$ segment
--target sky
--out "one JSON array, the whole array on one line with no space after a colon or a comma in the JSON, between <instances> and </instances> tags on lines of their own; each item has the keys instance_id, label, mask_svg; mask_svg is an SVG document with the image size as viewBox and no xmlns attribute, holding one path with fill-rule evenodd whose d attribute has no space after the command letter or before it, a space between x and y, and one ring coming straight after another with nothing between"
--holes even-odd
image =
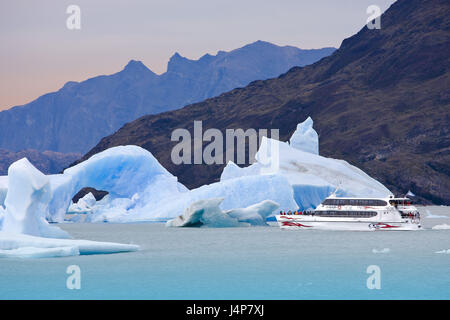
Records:
<instances>
[{"instance_id":1,"label":"sky","mask_svg":"<svg viewBox=\"0 0 450 320\"><path fill-rule=\"evenodd\" d=\"M159 74L165 72L170 57L176 52L187 58L196 59L207 53L215 54L220 50L229 51L259 40L268 41L278 45L292 45L303 49L340 46L342 40L358 32L365 24L369 15L366 11L369 5L377 5L384 12L395 0L191 0L187 1L175 0L21 0L7 1L1 0L0 8L0 110L27 103L46 93L59 90L67 81L82 81L101 74L112 74L121 70L130 59L140 60L153 71ZM81 11L81 30L67 28L66 21L71 15L65 12L70 5L77 5Z\"/></svg>"}]
</instances>

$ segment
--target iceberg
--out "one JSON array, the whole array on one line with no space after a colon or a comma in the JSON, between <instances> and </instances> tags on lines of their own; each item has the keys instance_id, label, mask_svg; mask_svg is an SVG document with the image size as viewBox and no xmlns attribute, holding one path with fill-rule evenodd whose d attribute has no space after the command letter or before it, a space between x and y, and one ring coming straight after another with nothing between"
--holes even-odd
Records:
<instances>
[{"instance_id":1,"label":"iceberg","mask_svg":"<svg viewBox=\"0 0 450 320\"><path fill-rule=\"evenodd\" d=\"M63 174L54 176L51 180L51 185L53 193L53 198L49 205L49 218L55 221L63 221L73 196L84 187L91 187L101 190L107 190L110 196L110 200L140 198L139 204L156 202L161 198L187 191L186 187L177 181L177 178L170 174L153 156L150 152L137 146L119 146L104 151L75 166L65 170ZM133 206L134 202L128 205Z\"/></svg>"},{"instance_id":2,"label":"iceberg","mask_svg":"<svg viewBox=\"0 0 450 320\"><path fill-rule=\"evenodd\" d=\"M51 226L45 218L50 200L52 195L50 185L49 178L38 170L25 158L24 158L13 163L8 170L8 190L5 201L6 211L4 215L2 226L2 231L46 237L63 238L70 238L66 232L55 226Z\"/></svg>"},{"instance_id":3,"label":"iceberg","mask_svg":"<svg viewBox=\"0 0 450 320\"><path fill-rule=\"evenodd\" d=\"M10 257L29 258L69 256L83 254L89 254L112 253L138 250L139 246L122 244L81 240L63 239L71 236L55 225L50 225L46 219L50 201L52 197L52 191L49 177L43 174L32 165L25 157L24 158L13 163L8 170L8 189L5 201L6 208L1 207L0 218L3 220L0 233L0 257Z\"/></svg>"},{"instance_id":4,"label":"iceberg","mask_svg":"<svg viewBox=\"0 0 450 320\"><path fill-rule=\"evenodd\" d=\"M75 255L105 254L136 251L140 248L136 245L84 240L62 239L46 238L0 231L0 257L40 258L41 257L57 257Z\"/></svg>"},{"instance_id":5,"label":"iceberg","mask_svg":"<svg viewBox=\"0 0 450 320\"><path fill-rule=\"evenodd\" d=\"M293 190L296 203L303 210L315 207L333 192L338 196L361 197L386 197L393 194L387 188L358 168L342 160L327 158L313 152L307 147L305 152L298 143L310 137L310 141L300 145L312 146L316 141L312 132L312 120L307 119L304 124L299 125L300 130L295 131L291 144L263 137L260 147L256 155L256 163L242 169L232 162L229 162L223 171L220 180L222 182L233 179L258 175L262 176L270 174L283 176L287 179ZM310 132L306 135L300 133Z\"/></svg>"},{"instance_id":6,"label":"iceberg","mask_svg":"<svg viewBox=\"0 0 450 320\"><path fill-rule=\"evenodd\" d=\"M274 211L279 208L279 204L268 200L250 206L246 208L233 209L224 211L219 207L224 200L222 197L217 199L210 199L197 201L193 203L185 210L184 214L179 216L174 219L167 221L166 226L171 227L234 227L254 225L267 225L265 221L266 217L270 216Z\"/></svg>"}]
</instances>

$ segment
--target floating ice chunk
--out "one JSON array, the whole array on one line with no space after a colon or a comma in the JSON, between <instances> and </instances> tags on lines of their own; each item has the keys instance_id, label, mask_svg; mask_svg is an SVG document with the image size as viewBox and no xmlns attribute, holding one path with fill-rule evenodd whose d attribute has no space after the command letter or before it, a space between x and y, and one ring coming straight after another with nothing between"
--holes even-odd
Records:
<instances>
[{"instance_id":1,"label":"floating ice chunk","mask_svg":"<svg viewBox=\"0 0 450 320\"><path fill-rule=\"evenodd\" d=\"M0 258L47 258L60 257L75 256L80 255L78 248L74 246L75 247L63 247L45 248L27 247L23 247L15 249L7 250L0 250Z\"/></svg>"},{"instance_id":2,"label":"floating ice chunk","mask_svg":"<svg viewBox=\"0 0 450 320\"><path fill-rule=\"evenodd\" d=\"M450 254L450 249L444 250L446 249L439 251L438 251L434 253L445 254Z\"/></svg>"},{"instance_id":3,"label":"floating ice chunk","mask_svg":"<svg viewBox=\"0 0 450 320\"><path fill-rule=\"evenodd\" d=\"M241 208L222 211L219 207L224 199L219 198L219 199L200 200L193 203L186 209L184 214L167 222L165 226L172 227L200 227L204 226L211 227L234 227L254 225L266 225L265 221L266 217L272 214L279 206L278 204L272 201L268 200L250 206L246 208Z\"/></svg>"},{"instance_id":4,"label":"floating ice chunk","mask_svg":"<svg viewBox=\"0 0 450 320\"><path fill-rule=\"evenodd\" d=\"M237 219L230 216L224 212L219 207L223 200L224 199L209 199L207 200L200 200L193 203L186 209L183 215L181 215L174 219L167 221L166 226L169 227L201 227L205 226L210 227L237 227L242 225Z\"/></svg>"},{"instance_id":5,"label":"floating ice chunk","mask_svg":"<svg viewBox=\"0 0 450 320\"><path fill-rule=\"evenodd\" d=\"M383 253L389 253L390 251L390 249L388 248L384 248L380 250L376 249L372 249L372 252L376 254Z\"/></svg>"},{"instance_id":6,"label":"floating ice chunk","mask_svg":"<svg viewBox=\"0 0 450 320\"><path fill-rule=\"evenodd\" d=\"M45 219L52 194L48 177L35 168L26 158L24 158L13 163L8 170L8 190L5 201L6 209L2 226L2 231L32 235L36 236L60 238L68 238L69 236L66 232L55 226L51 226Z\"/></svg>"},{"instance_id":7,"label":"floating ice chunk","mask_svg":"<svg viewBox=\"0 0 450 320\"><path fill-rule=\"evenodd\" d=\"M439 224L441 225L436 225L431 228L434 230L450 230L450 225L446 224Z\"/></svg>"},{"instance_id":8,"label":"floating ice chunk","mask_svg":"<svg viewBox=\"0 0 450 320\"><path fill-rule=\"evenodd\" d=\"M93 194L91 193L87 193L83 198L79 199L77 203L72 203L67 211L67 213L86 213L91 211L96 204L96 200Z\"/></svg>"},{"instance_id":9,"label":"floating ice chunk","mask_svg":"<svg viewBox=\"0 0 450 320\"><path fill-rule=\"evenodd\" d=\"M319 153L319 138L317 132L313 128L313 120L309 117L302 123L298 124L296 129L290 139L290 147L306 152L318 155Z\"/></svg>"},{"instance_id":10,"label":"floating ice chunk","mask_svg":"<svg viewBox=\"0 0 450 320\"><path fill-rule=\"evenodd\" d=\"M246 222L252 225L267 225L266 218L270 216L276 210L281 206L277 203L270 200L264 200L264 201L250 206L246 208L243 208L227 210L225 213L232 217L237 219L241 222Z\"/></svg>"},{"instance_id":11,"label":"floating ice chunk","mask_svg":"<svg viewBox=\"0 0 450 320\"><path fill-rule=\"evenodd\" d=\"M8 233L2 231L0 234L0 250L5 257L10 252L10 256L14 255L18 256L22 253L28 253L30 257L34 257L33 252L34 249L57 249L52 253L57 253L62 248L76 248L81 255L96 254L104 254L124 252L137 251L140 246L135 245L104 242L100 242L85 240L59 239L45 238L21 234ZM35 250L36 255L50 255L51 251L39 250ZM65 249L62 254L72 252L75 249Z\"/></svg>"}]
</instances>

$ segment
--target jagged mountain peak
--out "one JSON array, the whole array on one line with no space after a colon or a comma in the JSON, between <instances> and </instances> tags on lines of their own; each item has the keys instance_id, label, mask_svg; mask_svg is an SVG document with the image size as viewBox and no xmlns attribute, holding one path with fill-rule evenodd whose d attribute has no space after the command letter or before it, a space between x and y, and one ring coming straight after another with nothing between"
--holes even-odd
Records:
<instances>
[{"instance_id":1,"label":"jagged mountain peak","mask_svg":"<svg viewBox=\"0 0 450 320\"><path fill-rule=\"evenodd\" d=\"M124 68L123 71L127 72L140 73L150 73L154 74L153 72L142 63L142 61L131 59Z\"/></svg>"}]
</instances>

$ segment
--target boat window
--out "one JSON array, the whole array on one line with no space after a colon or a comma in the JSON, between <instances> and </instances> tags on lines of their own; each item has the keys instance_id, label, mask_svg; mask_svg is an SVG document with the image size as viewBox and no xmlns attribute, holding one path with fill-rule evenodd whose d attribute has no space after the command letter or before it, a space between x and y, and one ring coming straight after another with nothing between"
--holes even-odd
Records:
<instances>
[{"instance_id":1,"label":"boat window","mask_svg":"<svg viewBox=\"0 0 450 320\"><path fill-rule=\"evenodd\" d=\"M342 217L361 218L366 218L373 217L377 216L377 212L371 211L330 211L326 210L328 211L315 211L314 214L315 216L328 217Z\"/></svg>"},{"instance_id":2,"label":"boat window","mask_svg":"<svg viewBox=\"0 0 450 320\"><path fill-rule=\"evenodd\" d=\"M323 205L338 206L350 205L351 206L385 206L387 205L386 201L382 200L370 199L326 199L323 203Z\"/></svg>"}]
</instances>

